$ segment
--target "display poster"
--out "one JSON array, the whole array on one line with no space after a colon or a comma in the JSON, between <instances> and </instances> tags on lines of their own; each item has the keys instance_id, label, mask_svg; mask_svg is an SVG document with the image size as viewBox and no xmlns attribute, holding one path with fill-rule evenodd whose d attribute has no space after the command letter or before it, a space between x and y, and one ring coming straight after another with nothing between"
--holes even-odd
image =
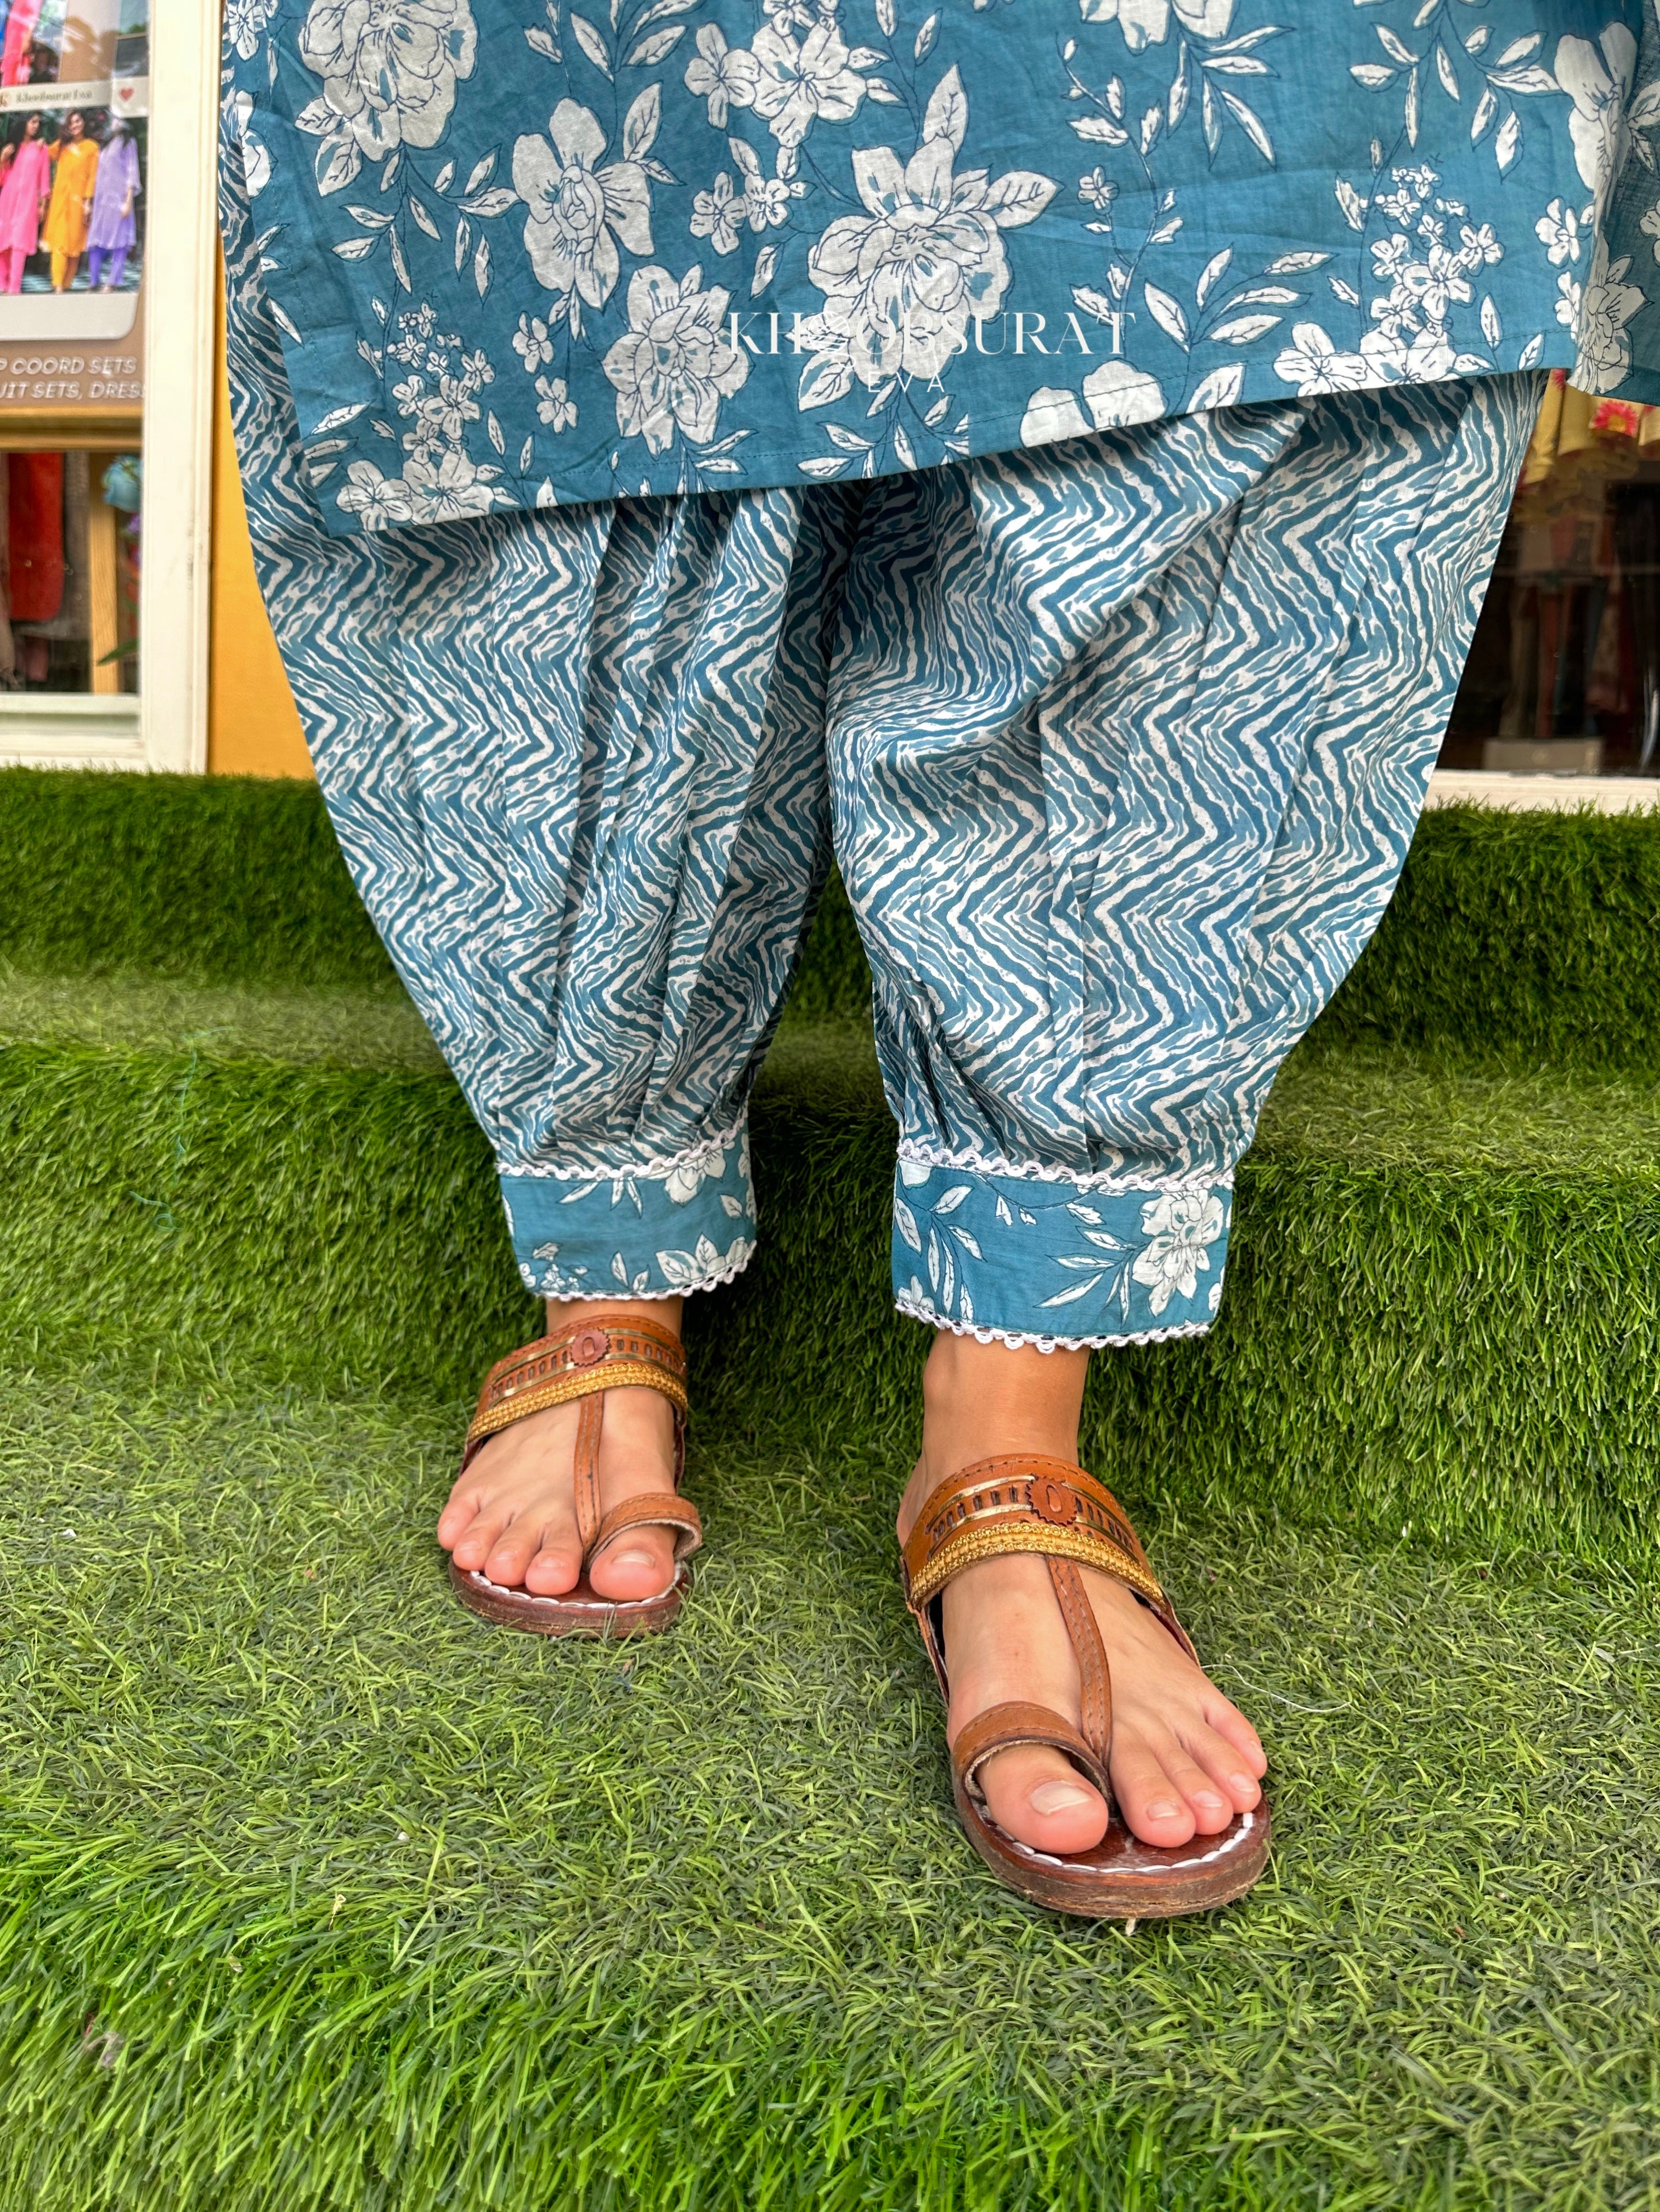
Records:
<instances>
[{"instance_id":1,"label":"display poster","mask_svg":"<svg viewBox=\"0 0 1660 2212\"><path fill-rule=\"evenodd\" d=\"M99 408L134 404L142 398L138 322L144 254L149 94L149 0L0 0L0 406Z\"/></svg>"}]
</instances>

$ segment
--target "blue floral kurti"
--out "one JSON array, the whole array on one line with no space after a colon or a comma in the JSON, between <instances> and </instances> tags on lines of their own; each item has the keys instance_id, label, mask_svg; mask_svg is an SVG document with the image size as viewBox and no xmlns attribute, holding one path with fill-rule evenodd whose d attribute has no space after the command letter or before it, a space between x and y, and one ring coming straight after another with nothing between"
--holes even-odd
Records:
<instances>
[{"instance_id":1,"label":"blue floral kurti","mask_svg":"<svg viewBox=\"0 0 1660 2212\"><path fill-rule=\"evenodd\" d=\"M1563 364L1588 388L1660 400L1660 33L1640 0L228 0L227 121L240 135L264 269L316 497L337 534L634 493L716 490L885 475L1218 406Z\"/></svg>"}]
</instances>

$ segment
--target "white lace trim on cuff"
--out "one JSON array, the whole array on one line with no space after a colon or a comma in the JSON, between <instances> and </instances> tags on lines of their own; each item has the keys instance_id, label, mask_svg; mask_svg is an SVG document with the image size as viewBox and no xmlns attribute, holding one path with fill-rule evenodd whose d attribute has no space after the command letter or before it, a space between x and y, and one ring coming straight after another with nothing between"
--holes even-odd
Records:
<instances>
[{"instance_id":1,"label":"white lace trim on cuff","mask_svg":"<svg viewBox=\"0 0 1660 2212\"><path fill-rule=\"evenodd\" d=\"M971 1336L981 1344L1000 1343L1012 1349L1031 1347L1047 1354L1057 1350L1098 1350L1146 1345L1208 1334L1210 1321L1182 1322L1163 1328L1117 1334L1075 1337L991 1330L939 1316L925 1304L902 1294L896 1297L896 1310L903 1315L961 1336Z\"/></svg>"},{"instance_id":2,"label":"white lace trim on cuff","mask_svg":"<svg viewBox=\"0 0 1660 2212\"><path fill-rule=\"evenodd\" d=\"M1035 1163L1010 1161L999 1155L987 1156L970 1149L955 1152L911 1139L901 1139L897 1148L898 1161L932 1169L964 1170L991 1179L997 1177L1065 1184L1084 1192L1175 1194L1233 1188L1233 1169L1154 1176L1114 1170L1085 1172Z\"/></svg>"},{"instance_id":3,"label":"white lace trim on cuff","mask_svg":"<svg viewBox=\"0 0 1660 2212\"><path fill-rule=\"evenodd\" d=\"M757 1248L751 1239L742 1258L721 1269L690 1281L642 1294L624 1290L550 1292L533 1290L532 1294L550 1303L660 1303L670 1298L726 1286L733 1282L747 1267Z\"/></svg>"}]
</instances>

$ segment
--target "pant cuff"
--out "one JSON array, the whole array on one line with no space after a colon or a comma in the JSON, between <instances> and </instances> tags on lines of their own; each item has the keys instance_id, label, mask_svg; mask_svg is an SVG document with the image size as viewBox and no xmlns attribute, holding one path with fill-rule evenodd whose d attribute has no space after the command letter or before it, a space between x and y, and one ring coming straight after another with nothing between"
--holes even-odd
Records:
<instances>
[{"instance_id":1,"label":"pant cuff","mask_svg":"<svg viewBox=\"0 0 1660 2212\"><path fill-rule=\"evenodd\" d=\"M891 1252L896 1304L907 1316L980 1339L1048 1350L1137 1344L1203 1333L1219 1304L1231 1208L1231 1178L1061 1179L1046 1170L1005 1176L901 1158L896 1177Z\"/></svg>"},{"instance_id":2,"label":"pant cuff","mask_svg":"<svg viewBox=\"0 0 1660 2212\"><path fill-rule=\"evenodd\" d=\"M545 1298L657 1298L713 1288L729 1281L746 1266L755 1249L756 1212L746 1128L740 1127L670 1157L583 1172L579 1164L538 1172L505 1166L499 1170L503 1200L520 1273L527 1288Z\"/></svg>"}]
</instances>

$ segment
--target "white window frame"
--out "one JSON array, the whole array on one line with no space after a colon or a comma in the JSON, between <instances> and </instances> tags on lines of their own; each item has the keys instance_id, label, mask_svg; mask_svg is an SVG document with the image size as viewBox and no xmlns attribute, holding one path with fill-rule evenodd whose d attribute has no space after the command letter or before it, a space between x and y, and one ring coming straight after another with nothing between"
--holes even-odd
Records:
<instances>
[{"instance_id":1,"label":"white window frame","mask_svg":"<svg viewBox=\"0 0 1660 2212\"><path fill-rule=\"evenodd\" d=\"M202 772L206 768L211 550L216 228L216 161L219 85L219 9L212 0L152 0L149 36L150 90L144 285L143 538L139 615L139 692L136 695L0 694L0 763Z\"/></svg>"},{"instance_id":2,"label":"white window frame","mask_svg":"<svg viewBox=\"0 0 1660 2212\"><path fill-rule=\"evenodd\" d=\"M1426 804L1431 806L1474 803L1511 811L1578 811L1586 808L1602 813L1648 811L1660 805L1660 780L1646 777L1511 773L1490 771L1437 770L1432 775Z\"/></svg>"}]
</instances>

